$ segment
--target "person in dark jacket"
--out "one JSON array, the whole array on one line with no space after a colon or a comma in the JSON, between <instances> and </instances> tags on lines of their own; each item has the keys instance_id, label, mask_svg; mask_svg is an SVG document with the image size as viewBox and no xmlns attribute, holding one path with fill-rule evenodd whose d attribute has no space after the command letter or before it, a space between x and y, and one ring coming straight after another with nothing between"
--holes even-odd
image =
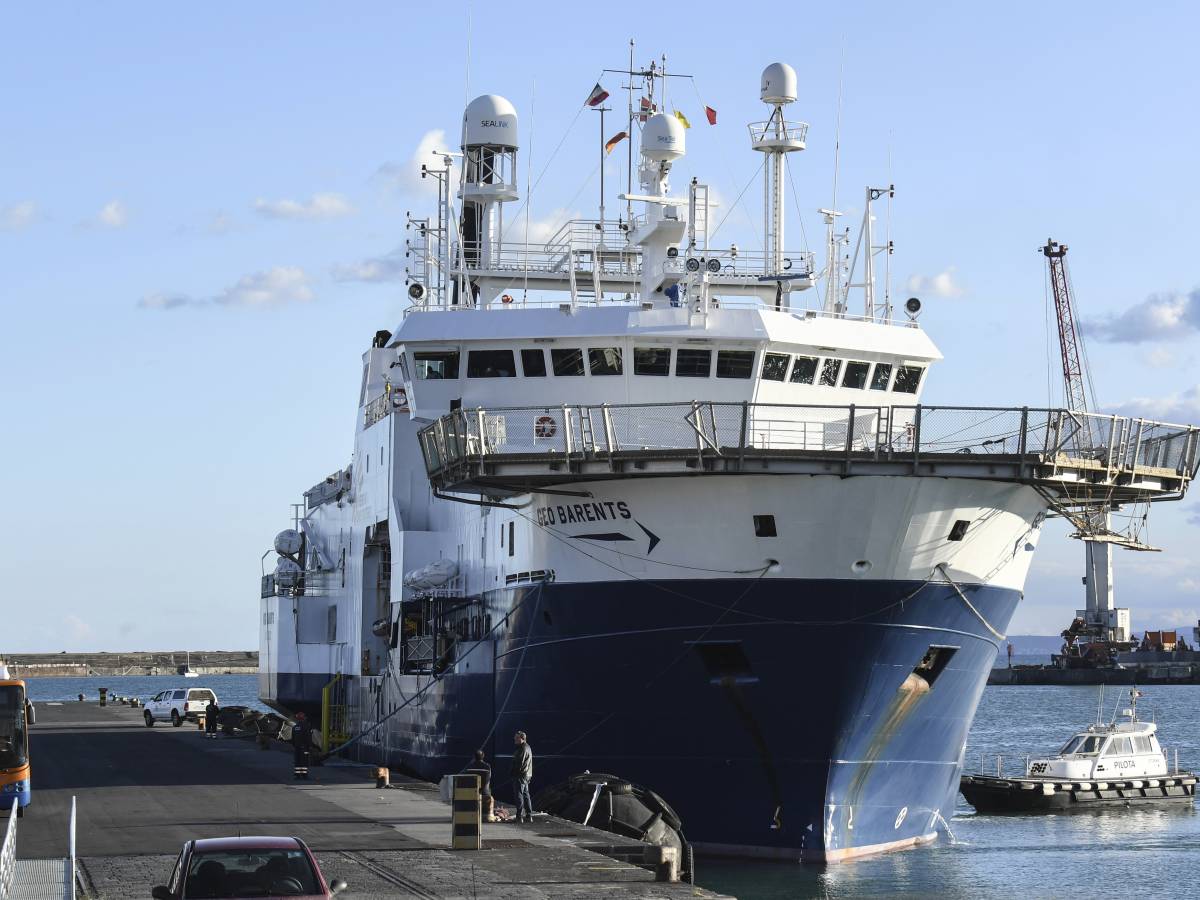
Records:
<instances>
[{"instance_id":1,"label":"person in dark jacket","mask_svg":"<svg viewBox=\"0 0 1200 900\"><path fill-rule=\"evenodd\" d=\"M524 731L517 731L514 737L515 748L513 753L510 774L513 780L518 807L517 814L517 821L532 822L532 805L530 793L530 784L533 773L533 755Z\"/></svg>"},{"instance_id":2,"label":"person in dark jacket","mask_svg":"<svg viewBox=\"0 0 1200 900\"><path fill-rule=\"evenodd\" d=\"M485 760L484 750L476 750L472 762L464 769L462 774L479 776L483 820L490 822L495 821L494 814L494 802L491 790L491 784L492 770L490 764Z\"/></svg>"},{"instance_id":3,"label":"person in dark jacket","mask_svg":"<svg viewBox=\"0 0 1200 900\"><path fill-rule=\"evenodd\" d=\"M294 778L307 780L312 742L312 729L304 712L297 712L292 730L291 742L293 747L294 759Z\"/></svg>"},{"instance_id":4,"label":"person in dark jacket","mask_svg":"<svg viewBox=\"0 0 1200 900\"><path fill-rule=\"evenodd\" d=\"M205 736L209 739L217 739L218 723L220 710L215 698L211 698L208 703L205 709Z\"/></svg>"}]
</instances>

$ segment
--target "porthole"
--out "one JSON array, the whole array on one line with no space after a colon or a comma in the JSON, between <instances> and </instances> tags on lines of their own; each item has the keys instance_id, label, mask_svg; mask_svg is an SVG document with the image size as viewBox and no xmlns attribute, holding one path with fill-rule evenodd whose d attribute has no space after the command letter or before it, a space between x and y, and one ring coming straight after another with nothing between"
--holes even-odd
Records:
<instances>
[{"instance_id":1,"label":"porthole","mask_svg":"<svg viewBox=\"0 0 1200 900\"><path fill-rule=\"evenodd\" d=\"M872 563L868 560L862 559L853 563L851 567L852 572L857 575L865 575L872 569Z\"/></svg>"}]
</instances>

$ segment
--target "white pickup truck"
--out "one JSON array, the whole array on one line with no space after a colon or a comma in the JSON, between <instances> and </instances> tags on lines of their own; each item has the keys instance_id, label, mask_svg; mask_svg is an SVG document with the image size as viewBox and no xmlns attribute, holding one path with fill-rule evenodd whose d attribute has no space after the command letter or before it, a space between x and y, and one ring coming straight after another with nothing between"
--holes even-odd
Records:
<instances>
[{"instance_id":1,"label":"white pickup truck","mask_svg":"<svg viewBox=\"0 0 1200 900\"><path fill-rule=\"evenodd\" d=\"M178 727L185 721L196 721L199 715L203 714L209 702L217 702L216 694L211 690L204 688L175 688L161 692L145 702L144 719L147 727L153 727L156 721L170 721L173 726Z\"/></svg>"}]
</instances>

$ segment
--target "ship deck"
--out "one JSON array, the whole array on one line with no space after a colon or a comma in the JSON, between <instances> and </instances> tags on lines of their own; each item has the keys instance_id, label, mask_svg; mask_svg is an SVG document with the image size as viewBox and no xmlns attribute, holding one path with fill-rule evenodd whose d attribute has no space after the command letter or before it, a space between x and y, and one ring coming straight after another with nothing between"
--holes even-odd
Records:
<instances>
[{"instance_id":1,"label":"ship deck","mask_svg":"<svg viewBox=\"0 0 1200 900\"><path fill-rule=\"evenodd\" d=\"M806 475L968 478L1028 484L1069 508L1177 498L1185 492L1198 467L1198 428L1116 416L1083 415L1060 409L917 406L823 406L696 402L688 404L521 407L457 410L424 427L418 435L432 487L447 492L510 496L572 483L614 479L722 474Z\"/></svg>"},{"instance_id":2,"label":"ship deck","mask_svg":"<svg viewBox=\"0 0 1200 900\"><path fill-rule=\"evenodd\" d=\"M69 854L68 824L73 796L77 804L78 897L110 900L148 896L153 885L165 883L183 843L192 838L258 834L297 835L311 846L327 879L342 878L351 886L341 897L415 897L492 896L584 898L617 891L629 897L719 897L692 885L655 882L653 872L628 861L644 844L547 816L530 825L483 824L482 851L450 851L450 812L432 784L402 779L396 790L376 790L368 767L338 761L312 770L311 782L292 782L290 754L260 751L248 740L235 737L207 740L193 727L144 727L139 709L81 703L37 704L38 720L31 732L33 802L19 823L17 860L61 860Z\"/></svg>"}]
</instances>

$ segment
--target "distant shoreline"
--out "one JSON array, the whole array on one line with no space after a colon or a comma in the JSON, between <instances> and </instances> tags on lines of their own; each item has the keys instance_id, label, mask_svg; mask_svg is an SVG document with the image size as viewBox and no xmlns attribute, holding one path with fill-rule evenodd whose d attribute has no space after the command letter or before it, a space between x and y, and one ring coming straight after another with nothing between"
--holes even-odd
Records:
<instances>
[{"instance_id":1,"label":"distant shoreline","mask_svg":"<svg viewBox=\"0 0 1200 900\"><path fill-rule=\"evenodd\" d=\"M6 654L0 658L7 663L11 675L16 678L114 676L153 676L160 675L179 676L186 667L200 675L233 674L240 675L258 674L258 651L198 651L176 650L121 653L46 653Z\"/></svg>"}]
</instances>

